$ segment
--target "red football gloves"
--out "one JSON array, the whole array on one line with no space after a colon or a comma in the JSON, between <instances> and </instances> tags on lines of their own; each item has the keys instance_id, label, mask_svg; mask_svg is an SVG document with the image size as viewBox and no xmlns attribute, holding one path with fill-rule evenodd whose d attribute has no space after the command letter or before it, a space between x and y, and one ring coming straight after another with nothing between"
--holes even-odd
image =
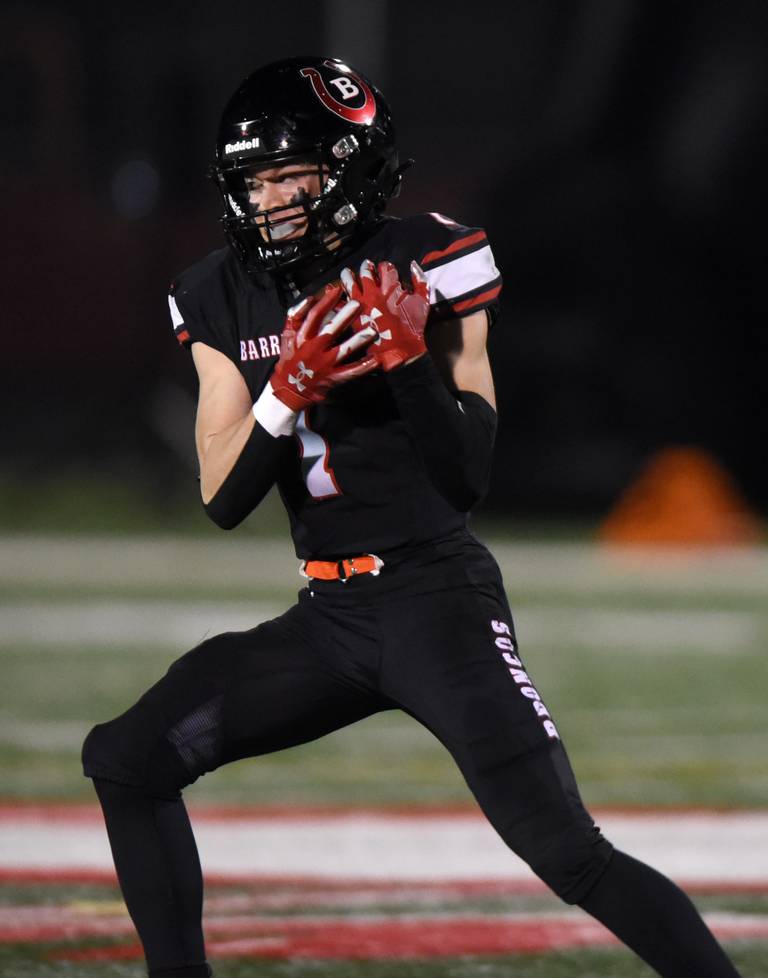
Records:
<instances>
[{"instance_id":1,"label":"red football gloves","mask_svg":"<svg viewBox=\"0 0 768 978\"><path fill-rule=\"evenodd\" d=\"M395 265L382 261L377 268L367 259L360 265L359 282L350 269L344 269L340 276L349 301L335 308L343 294L341 286L327 286L319 299L308 298L289 310L281 339L281 354L269 382L275 396L293 411L300 411L324 400L330 390L337 385L361 376L380 366L387 372L426 353L424 332L430 308L428 282L417 263L411 262L413 293L402 288ZM336 338L350 325L354 331L348 339L338 343ZM350 355L367 347L366 356L349 363Z\"/></svg>"},{"instance_id":2,"label":"red football gloves","mask_svg":"<svg viewBox=\"0 0 768 978\"><path fill-rule=\"evenodd\" d=\"M281 340L281 355L269 380L275 396L294 411L300 411L324 400L330 390L337 385L368 373L377 366L376 357L369 356L349 364L344 362L353 353L371 343L377 334L372 328L357 328L351 337L340 343L333 342L358 314L360 305L358 301L348 301L335 312L334 308L343 290L338 286L327 286L319 300L309 297L289 310Z\"/></svg>"},{"instance_id":3,"label":"red football gloves","mask_svg":"<svg viewBox=\"0 0 768 978\"><path fill-rule=\"evenodd\" d=\"M341 272L341 281L349 299L359 302L361 326L372 327L377 335L367 351L386 372L421 356L426 351L424 332L430 308L429 283L416 261L410 263L414 292L408 292L401 286L396 267L389 262L380 262L376 270L371 261L367 259L360 265L359 280L348 267Z\"/></svg>"}]
</instances>

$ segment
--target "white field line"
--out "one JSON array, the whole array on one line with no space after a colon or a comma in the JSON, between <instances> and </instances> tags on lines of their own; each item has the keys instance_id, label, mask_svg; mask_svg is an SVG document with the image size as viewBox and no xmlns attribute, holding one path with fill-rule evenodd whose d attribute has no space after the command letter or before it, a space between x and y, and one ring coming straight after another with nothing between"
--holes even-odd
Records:
<instances>
[{"instance_id":1,"label":"white field line","mask_svg":"<svg viewBox=\"0 0 768 978\"><path fill-rule=\"evenodd\" d=\"M285 608L276 603L257 601L187 603L166 601L98 600L47 604L33 602L0 607L0 645L19 644L65 646L74 644L104 649L174 647L181 653L209 637L228 631L244 631L280 614Z\"/></svg>"},{"instance_id":2,"label":"white field line","mask_svg":"<svg viewBox=\"0 0 768 978\"><path fill-rule=\"evenodd\" d=\"M105 649L170 647L182 652L208 637L224 632L247 630L285 610L279 603L259 601L202 601L194 603L120 599L53 603L29 602L0 606L0 645L66 646L78 645ZM562 649L581 645L595 649L641 650L665 655L673 648L720 655L757 647L768 622L768 617L752 611L686 611L539 607L524 604L518 612L513 608L518 636L524 648L534 645Z\"/></svg>"},{"instance_id":3,"label":"white field line","mask_svg":"<svg viewBox=\"0 0 768 978\"><path fill-rule=\"evenodd\" d=\"M246 531L234 537L206 538L15 536L0 537L0 590L3 585L129 586L146 585L180 589L193 585L224 589L227 581L251 582L255 588L302 585L289 539L252 537ZM645 550L600 547L589 543L517 543L505 538L486 539L500 565L511 593L529 587L583 594L599 590L609 594L629 590L681 594L693 590L716 594L737 594L761 597L768 593L768 547Z\"/></svg>"},{"instance_id":4,"label":"white field line","mask_svg":"<svg viewBox=\"0 0 768 978\"><path fill-rule=\"evenodd\" d=\"M220 818L208 816L193 821L205 871L233 878L258 875L350 880L411 881L531 880L530 869L508 850L481 815L399 815L342 813L330 815ZM608 811L597 816L605 834L619 847L680 881L732 884L765 883L768 878L768 812L628 814ZM55 817L6 810L0 819L0 870L108 870L112 865L106 834L99 818L65 817L59 808Z\"/></svg>"},{"instance_id":5,"label":"white field line","mask_svg":"<svg viewBox=\"0 0 768 978\"><path fill-rule=\"evenodd\" d=\"M29 751L49 752L53 749L58 750L79 751L86 735L92 725L88 720L57 721L49 720L31 720L16 716L2 709L0 713L0 745L4 747L17 747Z\"/></svg>"},{"instance_id":6,"label":"white field line","mask_svg":"<svg viewBox=\"0 0 768 978\"><path fill-rule=\"evenodd\" d=\"M720 655L757 646L768 617L749 611L695 611L606 608L596 609L585 608L539 607L524 604L517 610L513 607L516 631L522 646L539 645L563 650L574 646L613 650L640 650L667 655L670 650L713 653Z\"/></svg>"}]
</instances>

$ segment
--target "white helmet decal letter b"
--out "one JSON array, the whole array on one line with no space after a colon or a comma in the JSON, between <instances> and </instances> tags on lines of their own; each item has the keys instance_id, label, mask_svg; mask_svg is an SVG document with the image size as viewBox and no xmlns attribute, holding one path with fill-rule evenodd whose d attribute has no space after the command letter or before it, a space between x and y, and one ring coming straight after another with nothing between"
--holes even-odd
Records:
<instances>
[{"instance_id":1,"label":"white helmet decal letter b","mask_svg":"<svg viewBox=\"0 0 768 978\"><path fill-rule=\"evenodd\" d=\"M299 73L310 82L315 95L326 109L348 122L358 125L370 125L376 117L376 100L372 90L362 78L347 69L348 74L338 75L339 67L335 62L326 59L322 64L323 70L328 69L334 71L334 78L329 78L321 72L320 67L310 66L301 68ZM363 105L357 104L362 99Z\"/></svg>"},{"instance_id":2,"label":"white helmet decal letter b","mask_svg":"<svg viewBox=\"0 0 768 978\"><path fill-rule=\"evenodd\" d=\"M360 90L348 77L342 76L330 80L330 83L336 87L344 100L352 98L359 94Z\"/></svg>"}]
</instances>

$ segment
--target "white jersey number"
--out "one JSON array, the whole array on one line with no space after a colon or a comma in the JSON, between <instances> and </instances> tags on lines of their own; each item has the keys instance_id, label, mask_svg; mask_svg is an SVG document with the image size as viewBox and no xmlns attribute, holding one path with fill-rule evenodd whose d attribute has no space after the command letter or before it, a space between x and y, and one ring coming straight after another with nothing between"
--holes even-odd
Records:
<instances>
[{"instance_id":1,"label":"white jersey number","mask_svg":"<svg viewBox=\"0 0 768 978\"><path fill-rule=\"evenodd\" d=\"M306 411L302 411L299 415L295 431L296 436L299 440L302 472L304 481L312 498L321 499L339 495L341 491L336 482L333 470L330 465L330 445L322 436L310 428Z\"/></svg>"}]
</instances>

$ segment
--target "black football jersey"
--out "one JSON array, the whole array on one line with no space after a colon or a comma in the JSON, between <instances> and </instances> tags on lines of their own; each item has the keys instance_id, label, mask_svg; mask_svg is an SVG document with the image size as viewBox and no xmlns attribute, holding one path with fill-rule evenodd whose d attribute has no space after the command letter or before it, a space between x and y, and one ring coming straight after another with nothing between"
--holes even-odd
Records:
<instances>
[{"instance_id":1,"label":"black football jersey","mask_svg":"<svg viewBox=\"0 0 768 978\"><path fill-rule=\"evenodd\" d=\"M382 554L442 537L463 526L466 519L439 494L427 477L418 450L399 414L383 373L377 371L336 388L326 401L299 415L294 441L295 451L287 451L276 482L288 513L297 556L306 559L335 559L365 553ZM345 265L356 271L363 259L392 261L404 282L410 282L410 263L414 258L424 270L430 283L433 304L427 331L438 330L441 322L485 309L495 318L501 282L484 230L467 228L437 214L424 214L405 219L385 218L362 244L292 297L283 295L270 275L248 278L228 248L216 251L183 273L172 286L169 302L176 338L185 346L201 341L225 354L237 365L255 402L277 362L287 307L335 280Z\"/></svg>"}]
</instances>

